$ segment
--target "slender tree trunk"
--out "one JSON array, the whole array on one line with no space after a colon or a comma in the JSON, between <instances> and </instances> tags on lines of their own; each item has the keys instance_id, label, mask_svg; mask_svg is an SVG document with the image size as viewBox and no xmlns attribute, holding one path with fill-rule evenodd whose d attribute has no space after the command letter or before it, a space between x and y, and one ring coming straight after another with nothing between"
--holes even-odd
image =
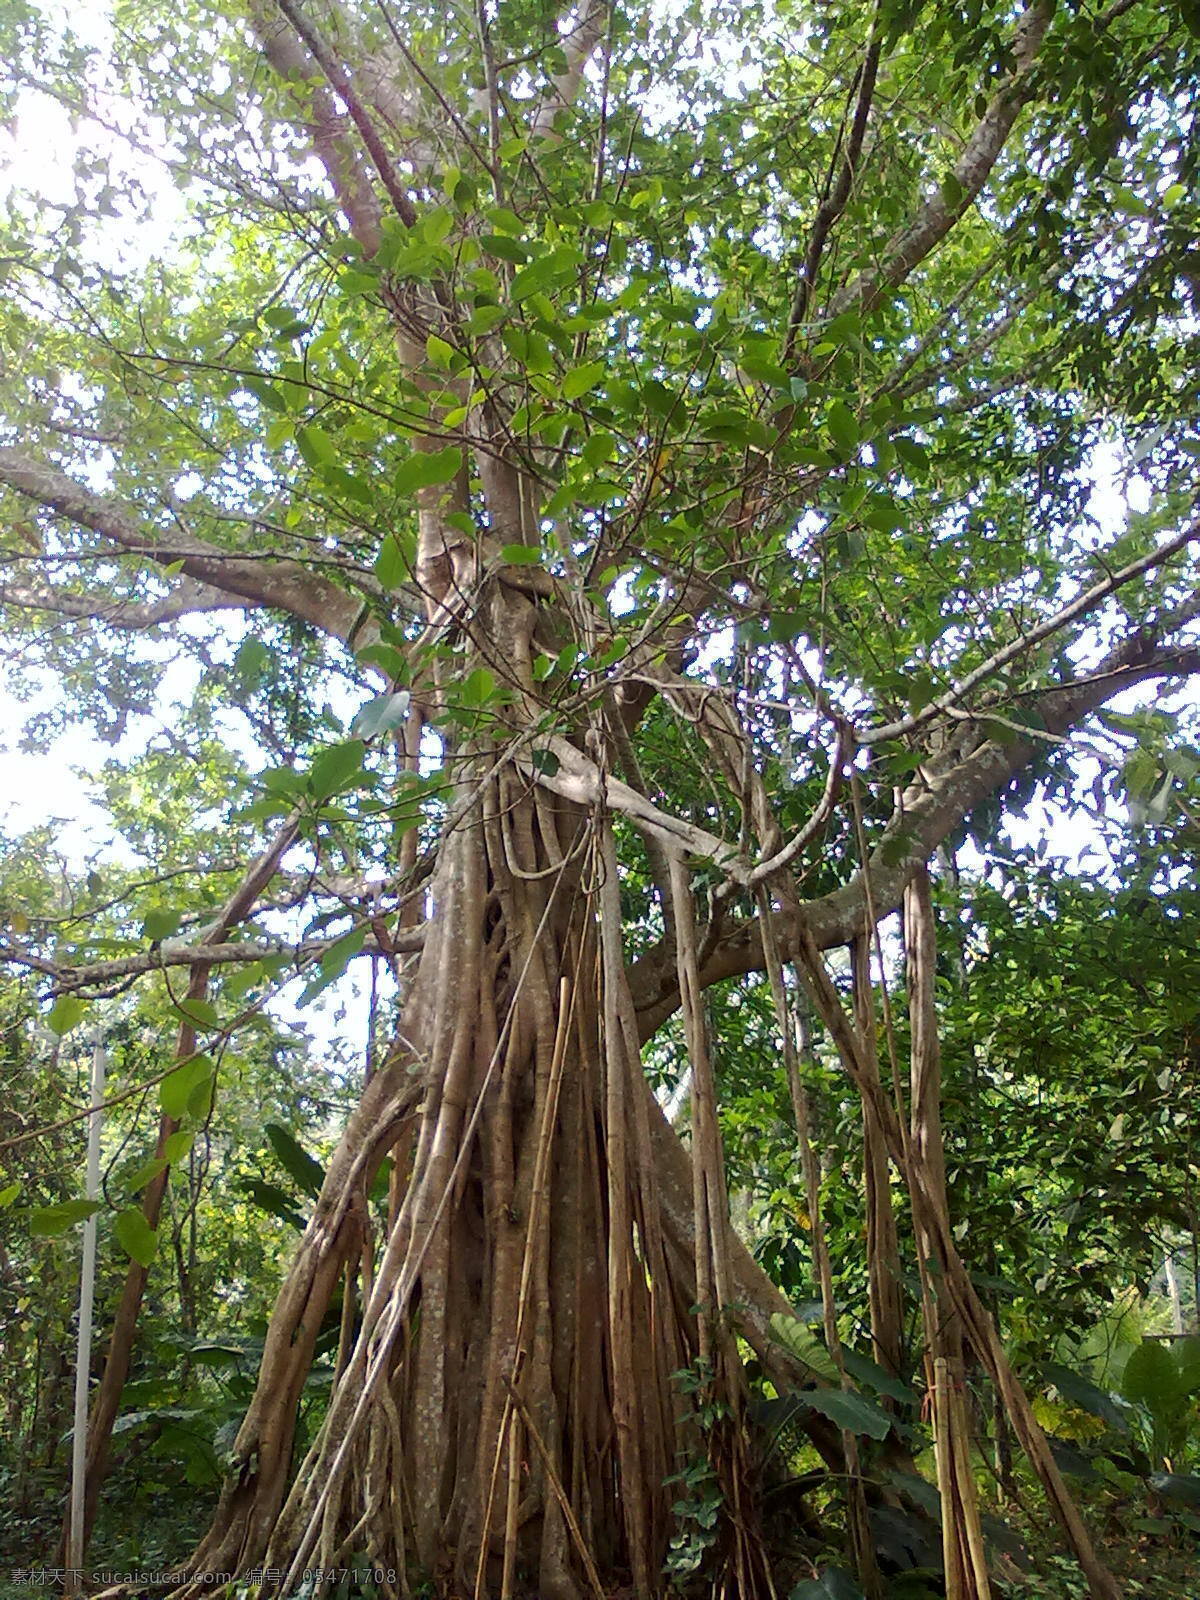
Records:
<instances>
[{"instance_id":1,"label":"slender tree trunk","mask_svg":"<svg viewBox=\"0 0 1200 1600\"><path fill-rule=\"evenodd\" d=\"M929 875L921 870L905 890L904 923L911 1033L910 1169L924 1178L919 1195L914 1187L914 1223L921 1278L937 1472L942 1514L943 1554L947 1600L987 1600L991 1593L971 1454L972 1432L966 1391L963 1324L949 1281L941 1235L950 1230L941 1113L941 1055L935 999L936 943Z\"/></svg>"},{"instance_id":2,"label":"slender tree trunk","mask_svg":"<svg viewBox=\"0 0 1200 1600\"><path fill-rule=\"evenodd\" d=\"M102 1373L90 1408L85 1469L84 1530L83 1548L86 1552L98 1509L100 1494L109 1469L112 1435L131 1365L138 1320L150 1269L131 1259L127 1270L110 1335ZM284 822L267 848L254 860L213 924L212 936L220 938L246 916L296 835L295 819ZM150 1229L157 1229L170 1176L169 1164L146 1185L141 1210ZM194 1057L197 1045L196 1027L186 1014L182 1015L176 1038L175 1059L179 1064ZM210 968L203 962L192 967L183 1003L205 1000L209 990ZM165 1157L169 1138L179 1129L179 1123L164 1111L160 1119L155 1151L157 1160ZM60 1549L65 1549L67 1530L65 1522Z\"/></svg>"},{"instance_id":3,"label":"slender tree trunk","mask_svg":"<svg viewBox=\"0 0 1200 1600\"><path fill-rule=\"evenodd\" d=\"M875 1359L890 1373L900 1374L903 1360L903 1310L899 1243L891 1190L891 1170L885 1130L872 1097L862 1095L864 1192L866 1205L866 1233L869 1307ZM865 932L854 943L851 950L855 1022L864 1055L874 1078L878 1079L875 1012L870 970L870 938Z\"/></svg>"}]
</instances>

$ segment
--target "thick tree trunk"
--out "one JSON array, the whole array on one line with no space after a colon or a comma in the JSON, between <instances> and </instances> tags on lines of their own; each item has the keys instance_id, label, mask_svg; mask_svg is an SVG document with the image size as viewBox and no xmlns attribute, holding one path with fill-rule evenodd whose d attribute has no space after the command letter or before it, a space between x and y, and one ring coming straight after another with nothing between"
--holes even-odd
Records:
<instances>
[{"instance_id":1,"label":"thick tree trunk","mask_svg":"<svg viewBox=\"0 0 1200 1600\"><path fill-rule=\"evenodd\" d=\"M432 887L433 914L392 1057L372 1079L330 1165L324 1189L273 1315L258 1389L234 1449L236 1465L194 1567L212 1570L276 1569L279 1593L291 1593L302 1570L361 1562L394 1573L393 1591L420 1573L444 1595L537 1595L565 1600L628 1581L639 1596L656 1592L671 1529L669 1475L707 1446L671 1379L699 1350L694 1254L674 1165L661 1192L656 1155L662 1136L639 1064L635 1019L620 954L619 899L607 819L547 798L510 767L494 771L492 751L474 751L460 776L471 807L445 839ZM401 1204L376 1261L358 1336L334 1385L324 1426L293 1480L294 1415L322 1318L341 1275L372 1255L366 1193L373 1172L407 1123L414 1131Z\"/></svg>"}]
</instances>

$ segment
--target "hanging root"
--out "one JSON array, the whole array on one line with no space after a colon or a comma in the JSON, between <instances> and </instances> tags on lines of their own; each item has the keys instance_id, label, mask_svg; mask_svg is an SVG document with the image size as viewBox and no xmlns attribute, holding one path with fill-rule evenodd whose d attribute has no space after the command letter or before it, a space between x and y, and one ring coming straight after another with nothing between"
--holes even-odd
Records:
<instances>
[{"instance_id":1,"label":"hanging root","mask_svg":"<svg viewBox=\"0 0 1200 1600\"><path fill-rule=\"evenodd\" d=\"M741 1368L728 1316L734 1300L726 1178L717 1114L715 1084L700 982L694 904L682 856L672 851L669 866L679 987L692 1076L692 1150L698 1355L707 1368L709 1391L706 1398L718 1419L707 1438L709 1460L722 1496L728 1539L726 1592L745 1598L776 1595L769 1562L760 1531L744 1425L744 1398Z\"/></svg>"},{"instance_id":2,"label":"hanging root","mask_svg":"<svg viewBox=\"0 0 1200 1600\"><path fill-rule=\"evenodd\" d=\"M909 1123L885 1092L873 1059L848 1018L821 956L804 926L798 928L798 970L847 1070L882 1129L891 1159L904 1175L911 1198L922 1276L926 1343L930 1358L947 1573L955 1600L973 1600L989 1593L970 1459L969 1425L963 1398L961 1347L968 1344L1003 1399L1015 1430L1044 1489L1051 1510L1086 1579L1092 1600L1120 1600L1119 1586L1097 1556L1085 1524L1064 1483L1026 1395L1010 1366L999 1335L972 1282L954 1240L946 1193L940 1117L940 1074L933 990L935 951L933 915L926 875L918 874L906 900L906 928L910 957L910 1002L913 1008L913 1080ZM932 1260L942 1268L936 1287L927 1269ZM889 1040L894 1050L889 1012L884 1004Z\"/></svg>"}]
</instances>

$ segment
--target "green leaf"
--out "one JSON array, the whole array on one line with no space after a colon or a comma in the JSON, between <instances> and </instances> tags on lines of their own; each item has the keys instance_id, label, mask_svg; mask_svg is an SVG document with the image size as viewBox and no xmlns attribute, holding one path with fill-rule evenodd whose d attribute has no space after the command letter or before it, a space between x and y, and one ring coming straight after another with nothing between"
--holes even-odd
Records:
<instances>
[{"instance_id":1,"label":"green leaf","mask_svg":"<svg viewBox=\"0 0 1200 1600\"><path fill-rule=\"evenodd\" d=\"M465 707L476 708L483 706L492 698L496 691L496 682L494 676L487 668L480 667L473 670L461 683L459 694L460 703Z\"/></svg>"},{"instance_id":2,"label":"green leaf","mask_svg":"<svg viewBox=\"0 0 1200 1600\"><path fill-rule=\"evenodd\" d=\"M922 444L906 436L895 436L892 441L897 455L901 462L914 474L924 474L928 469L929 463L928 452Z\"/></svg>"},{"instance_id":3,"label":"green leaf","mask_svg":"<svg viewBox=\"0 0 1200 1600\"><path fill-rule=\"evenodd\" d=\"M183 921L182 912L166 908L158 908L147 913L142 924L142 935L153 942L159 942L175 933Z\"/></svg>"},{"instance_id":4,"label":"green leaf","mask_svg":"<svg viewBox=\"0 0 1200 1600\"><path fill-rule=\"evenodd\" d=\"M425 241L430 244L438 244L448 236L454 225L454 216L447 207L436 207L422 214L420 221L420 231Z\"/></svg>"},{"instance_id":5,"label":"green leaf","mask_svg":"<svg viewBox=\"0 0 1200 1600\"><path fill-rule=\"evenodd\" d=\"M391 644L373 643L356 652L357 661L379 667L381 671L397 681L403 681L407 670L407 660L404 652Z\"/></svg>"},{"instance_id":6,"label":"green leaf","mask_svg":"<svg viewBox=\"0 0 1200 1600\"><path fill-rule=\"evenodd\" d=\"M193 1345L188 1353L195 1364L206 1367L223 1368L238 1366L244 1358L245 1352L238 1346L206 1341Z\"/></svg>"},{"instance_id":7,"label":"green leaf","mask_svg":"<svg viewBox=\"0 0 1200 1600\"><path fill-rule=\"evenodd\" d=\"M48 1237L60 1235L73 1225L95 1214L103 1208L103 1202L99 1200L76 1199L59 1202L33 1209L30 1214L30 1231L36 1237Z\"/></svg>"},{"instance_id":8,"label":"green leaf","mask_svg":"<svg viewBox=\"0 0 1200 1600\"><path fill-rule=\"evenodd\" d=\"M1117 1397L1073 1370L1057 1364L1049 1364L1042 1368L1043 1379L1055 1387L1064 1400L1100 1418L1119 1431L1128 1433L1128 1415Z\"/></svg>"},{"instance_id":9,"label":"green leaf","mask_svg":"<svg viewBox=\"0 0 1200 1600\"><path fill-rule=\"evenodd\" d=\"M950 172L943 177L940 186L940 191L945 204L950 211L955 211L961 206L966 193L962 184L954 173Z\"/></svg>"},{"instance_id":10,"label":"green leaf","mask_svg":"<svg viewBox=\"0 0 1200 1600\"><path fill-rule=\"evenodd\" d=\"M1156 1472L1151 1474L1148 1480L1151 1489L1162 1497L1180 1504L1196 1507L1200 1507L1200 1476Z\"/></svg>"},{"instance_id":11,"label":"green leaf","mask_svg":"<svg viewBox=\"0 0 1200 1600\"><path fill-rule=\"evenodd\" d=\"M315 1199L319 1194L325 1178L324 1170L318 1162L304 1150L291 1133L277 1123L266 1123L265 1132L279 1162L303 1191Z\"/></svg>"},{"instance_id":12,"label":"green leaf","mask_svg":"<svg viewBox=\"0 0 1200 1600\"><path fill-rule=\"evenodd\" d=\"M528 260L530 252L528 247L521 241L501 234L492 234L482 238L480 242L484 250L491 255L515 263L522 263Z\"/></svg>"},{"instance_id":13,"label":"green leaf","mask_svg":"<svg viewBox=\"0 0 1200 1600\"><path fill-rule=\"evenodd\" d=\"M159 1099L162 1110L173 1119L178 1120L188 1113L191 1094L215 1078L215 1067L207 1055L198 1055L165 1077L159 1087Z\"/></svg>"},{"instance_id":14,"label":"green leaf","mask_svg":"<svg viewBox=\"0 0 1200 1600\"><path fill-rule=\"evenodd\" d=\"M842 1357L847 1371L856 1382L906 1405L915 1405L917 1398L914 1390L900 1379L890 1374L872 1359L848 1348L843 1348Z\"/></svg>"},{"instance_id":15,"label":"green leaf","mask_svg":"<svg viewBox=\"0 0 1200 1600\"><path fill-rule=\"evenodd\" d=\"M514 275L510 292L513 303L519 303L544 290L573 278L577 269L579 258L576 252L568 247L560 247L540 256Z\"/></svg>"},{"instance_id":16,"label":"green leaf","mask_svg":"<svg viewBox=\"0 0 1200 1600\"><path fill-rule=\"evenodd\" d=\"M839 399L832 402L826 415L826 425L835 444L842 455L847 458L855 453L860 441L859 425L853 411L845 402Z\"/></svg>"},{"instance_id":17,"label":"green leaf","mask_svg":"<svg viewBox=\"0 0 1200 1600\"><path fill-rule=\"evenodd\" d=\"M397 493L404 494L423 488L447 483L454 479L462 463L462 450L455 445L438 451L430 452L415 452L399 465L394 474L393 484Z\"/></svg>"},{"instance_id":18,"label":"green leaf","mask_svg":"<svg viewBox=\"0 0 1200 1600\"><path fill-rule=\"evenodd\" d=\"M857 1393L834 1388L803 1391L805 1403L829 1418L841 1428L858 1435L867 1435L880 1441L886 1437L892 1425L892 1419L881 1407Z\"/></svg>"},{"instance_id":19,"label":"green leaf","mask_svg":"<svg viewBox=\"0 0 1200 1600\"><path fill-rule=\"evenodd\" d=\"M601 430L591 434L581 447L580 454L587 465L594 469L604 466L614 458L616 451L616 439L612 433Z\"/></svg>"},{"instance_id":20,"label":"green leaf","mask_svg":"<svg viewBox=\"0 0 1200 1600\"><path fill-rule=\"evenodd\" d=\"M246 375L239 379L240 387L255 397L269 410L277 414L286 414L288 409L286 402L272 384L255 375Z\"/></svg>"},{"instance_id":21,"label":"green leaf","mask_svg":"<svg viewBox=\"0 0 1200 1600\"><path fill-rule=\"evenodd\" d=\"M168 1136L163 1145L163 1152L166 1159L172 1165L176 1164L189 1154L194 1142L195 1135L193 1131L181 1129Z\"/></svg>"},{"instance_id":22,"label":"green leaf","mask_svg":"<svg viewBox=\"0 0 1200 1600\"><path fill-rule=\"evenodd\" d=\"M318 800L325 800L354 785L362 770L366 749L363 739L358 737L340 742L321 751L314 760L308 778L308 791Z\"/></svg>"},{"instance_id":23,"label":"green leaf","mask_svg":"<svg viewBox=\"0 0 1200 1600\"><path fill-rule=\"evenodd\" d=\"M484 335L497 326L509 313L509 309L501 305L486 303L477 306L468 319L466 325L467 331L474 335Z\"/></svg>"},{"instance_id":24,"label":"green leaf","mask_svg":"<svg viewBox=\"0 0 1200 1600\"><path fill-rule=\"evenodd\" d=\"M302 457L307 465L314 470L339 463L339 453L337 447L331 437L321 429L312 425L303 425L296 430L296 443Z\"/></svg>"},{"instance_id":25,"label":"green leaf","mask_svg":"<svg viewBox=\"0 0 1200 1600\"><path fill-rule=\"evenodd\" d=\"M177 1002L177 1008L181 1016L202 1030L214 1030L220 1027L219 1017L213 1004L206 999L197 997L184 997Z\"/></svg>"},{"instance_id":26,"label":"green leaf","mask_svg":"<svg viewBox=\"0 0 1200 1600\"><path fill-rule=\"evenodd\" d=\"M1156 826L1162 825L1169 812L1174 780L1171 774L1167 773L1153 795L1145 804L1146 819Z\"/></svg>"},{"instance_id":27,"label":"green leaf","mask_svg":"<svg viewBox=\"0 0 1200 1600\"><path fill-rule=\"evenodd\" d=\"M53 1032L61 1037L77 1026L86 1013L86 1004L74 995L61 995L55 1001L46 1016L46 1025Z\"/></svg>"},{"instance_id":28,"label":"green leaf","mask_svg":"<svg viewBox=\"0 0 1200 1600\"><path fill-rule=\"evenodd\" d=\"M19 1180L0 1188L0 1210L7 1209L20 1194L23 1186Z\"/></svg>"},{"instance_id":29,"label":"green leaf","mask_svg":"<svg viewBox=\"0 0 1200 1600\"><path fill-rule=\"evenodd\" d=\"M803 635L811 620L802 614L783 611L778 611L771 614L767 622L767 637L778 643L789 643Z\"/></svg>"},{"instance_id":30,"label":"green leaf","mask_svg":"<svg viewBox=\"0 0 1200 1600\"><path fill-rule=\"evenodd\" d=\"M839 1374L836 1366L823 1343L796 1318L782 1313L775 1313L770 1317L769 1328L772 1335L792 1356L818 1375L834 1383L839 1382Z\"/></svg>"},{"instance_id":31,"label":"green leaf","mask_svg":"<svg viewBox=\"0 0 1200 1600\"><path fill-rule=\"evenodd\" d=\"M158 1156L147 1159L130 1175L125 1184L126 1191L132 1194L138 1192L168 1168L169 1162L165 1156Z\"/></svg>"},{"instance_id":32,"label":"green leaf","mask_svg":"<svg viewBox=\"0 0 1200 1600\"><path fill-rule=\"evenodd\" d=\"M762 383L775 388L788 389L792 380L789 372L777 364L768 353L771 346L767 345L764 349L744 349L738 363L745 376L756 382Z\"/></svg>"},{"instance_id":33,"label":"green leaf","mask_svg":"<svg viewBox=\"0 0 1200 1600\"><path fill-rule=\"evenodd\" d=\"M157 1233L149 1224L139 1207L131 1207L120 1212L114 1220L114 1233L118 1242L128 1255L141 1266L148 1267L154 1259L157 1247Z\"/></svg>"},{"instance_id":34,"label":"green leaf","mask_svg":"<svg viewBox=\"0 0 1200 1600\"><path fill-rule=\"evenodd\" d=\"M356 714L351 725L351 732L365 740L394 729L403 725L407 717L412 696L406 689L379 695L368 701Z\"/></svg>"},{"instance_id":35,"label":"green leaf","mask_svg":"<svg viewBox=\"0 0 1200 1600\"><path fill-rule=\"evenodd\" d=\"M338 275L337 284L339 289L349 296L358 296L375 292L379 287L379 277L373 270L361 270L357 268L346 268Z\"/></svg>"},{"instance_id":36,"label":"green leaf","mask_svg":"<svg viewBox=\"0 0 1200 1600\"><path fill-rule=\"evenodd\" d=\"M353 957L359 953L365 943L366 931L362 926L342 936L324 952L319 962L317 975L307 984L300 997L299 1003L302 1007L308 1004L342 975Z\"/></svg>"},{"instance_id":37,"label":"green leaf","mask_svg":"<svg viewBox=\"0 0 1200 1600\"><path fill-rule=\"evenodd\" d=\"M239 1187L263 1210L287 1222L299 1231L303 1231L304 1223L296 1208L296 1200L278 1186L259 1179L249 1179L242 1182Z\"/></svg>"},{"instance_id":38,"label":"green leaf","mask_svg":"<svg viewBox=\"0 0 1200 1600\"><path fill-rule=\"evenodd\" d=\"M1174 1408L1178 1395L1178 1370L1172 1357L1159 1340L1143 1339L1142 1343L1132 1352L1125 1366L1121 1384L1122 1394L1132 1403L1144 1405L1154 1416L1165 1416Z\"/></svg>"},{"instance_id":39,"label":"green leaf","mask_svg":"<svg viewBox=\"0 0 1200 1600\"><path fill-rule=\"evenodd\" d=\"M577 399L595 387L605 375L606 363L598 360L586 364L567 373L562 383L561 390L564 400L571 401Z\"/></svg>"},{"instance_id":40,"label":"green leaf","mask_svg":"<svg viewBox=\"0 0 1200 1600\"><path fill-rule=\"evenodd\" d=\"M253 637L247 637L242 641L234 655L233 669L238 677L249 683L258 683L271 658L271 652L266 644L260 639Z\"/></svg>"},{"instance_id":41,"label":"green leaf","mask_svg":"<svg viewBox=\"0 0 1200 1600\"><path fill-rule=\"evenodd\" d=\"M542 553L539 548L521 544L510 544L501 548L500 557L503 562L510 565L532 565L540 563Z\"/></svg>"},{"instance_id":42,"label":"green leaf","mask_svg":"<svg viewBox=\"0 0 1200 1600\"><path fill-rule=\"evenodd\" d=\"M426 341L426 353L428 361L432 364L444 370L453 370L457 353L452 345L447 341L435 334L430 334Z\"/></svg>"},{"instance_id":43,"label":"green leaf","mask_svg":"<svg viewBox=\"0 0 1200 1600\"><path fill-rule=\"evenodd\" d=\"M374 574L385 589L393 591L403 586L411 578L412 564L406 551L395 534L387 534L383 540L373 566Z\"/></svg>"},{"instance_id":44,"label":"green leaf","mask_svg":"<svg viewBox=\"0 0 1200 1600\"><path fill-rule=\"evenodd\" d=\"M114 1423L112 1431L114 1435L132 1431L147 1424L168 1424L176 1422L189 1422L204 1414L195 1408L157 1406L122 1414Z\"/></svg>"}]
</instances>

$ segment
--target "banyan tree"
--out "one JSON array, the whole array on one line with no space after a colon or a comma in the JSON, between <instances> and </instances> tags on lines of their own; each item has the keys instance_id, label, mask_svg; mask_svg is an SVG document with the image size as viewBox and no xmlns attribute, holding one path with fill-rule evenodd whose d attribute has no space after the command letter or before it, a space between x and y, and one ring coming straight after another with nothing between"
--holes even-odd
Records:
<instances>
[{"instance_id":1,"label":"banyan tree","mask_svg":"<svg viewBox=\"0 0 1200 1600\"><path fill-rule=\"evenodd\" d=\"M12 941L59 995L163 982L180 1019L166 1074L202 1093L164 1099L158 1149L212 1108L210 1059L272 985L368 960L394 982L395 1006L281 1289L211 1529L184 1565L295 1594L306 1572L369 1564L386 1595L654 1597L680 1523L678 1473L699 1461L716 1505L703 1572L712 1592L748 1599L777 1592L758 1499L748 1366L778 1394L847 1393L808 1122L807 1053L816 1028L860 1107L873 1359L893 1372L918 1271L949 1594L988 1593L961 1380L966 1363L987 1374L1095 1596L1114 1595L960 1253L941 1160L932 869L1037 776L1070 764L1074 739L1109 701L1195 672L1195 451L1181 435L1194 398L1195 18L1183 3L665 6L424 5L421 0L147 0L71 35L17 6L8 12L11 96L36 85L75 117L78 173L69 203L16 172L6 225L3 596L10 639L109 709L144 705L167 646L260 715L260 739L223 825L239 858L161 939L97 959ZM730 1221L722 1142L722 1042L707 996L737 982L769 992L796 1137L795 1192L808 1213L822 1337L805 1332ZM842 1489L849 1553L865 1594L881 1594L863 1439L831 1403L802 1408L809 1439ZM133 1259L91 1413L88 1515L96 1512L148 1272ZM332 1384L316 1431L297 1449L296 1414L329 1315L341 1316ZM1104 520L1089 497L1134 444L1145 495ZM667 1052L677 1066L670 1118L642 1063ZM282 756L263 705L288 703L295 731ZM170 1165L143 1192L146 1225L157 1225Z\"/></svg>"}]
</instances>

